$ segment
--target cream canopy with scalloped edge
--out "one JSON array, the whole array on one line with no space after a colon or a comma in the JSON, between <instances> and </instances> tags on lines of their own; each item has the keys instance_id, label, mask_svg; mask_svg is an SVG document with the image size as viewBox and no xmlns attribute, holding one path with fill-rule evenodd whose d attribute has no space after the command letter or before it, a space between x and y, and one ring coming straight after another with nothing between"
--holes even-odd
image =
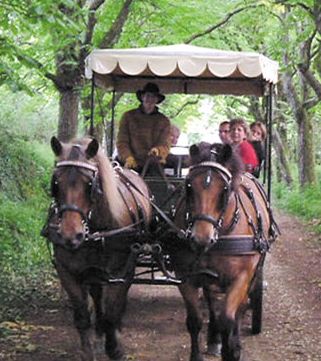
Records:
<instances>
[{"instance_id":1,"label":"cream canopy with scalloped edge","mask_svg":"<svg viewBox=\"0 0 321 361\"><path fill-rule=\"evenodd\" d=\"M90 80L95 73L95 83L103 88L126 92L134 92L150 81L157 83L163 93L212 94L263 95L266 85L278 83L278 63L261 54L249 52L239 52L219 50L183 44L175 45L144 48L122 49L95 49L85 60L85 76Z\"/></svg>"}]
</instances>

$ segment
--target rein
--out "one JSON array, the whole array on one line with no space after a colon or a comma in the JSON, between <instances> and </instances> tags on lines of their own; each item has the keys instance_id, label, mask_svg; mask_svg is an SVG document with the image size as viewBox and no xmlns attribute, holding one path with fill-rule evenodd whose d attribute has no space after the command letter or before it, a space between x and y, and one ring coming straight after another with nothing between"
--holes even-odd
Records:
<instances>
[{"instance_id":1,"label":"rein","mask_svg":"<svg viewBox=\"0 0 321 361\"><path fill-rule=\"evenodd\" d=\"M183 238L187 236L186 235L185 231L176 226L174 222L154 203L151 199L146 197L146 195L142 193L140 189L127 177L119 170L118 173L129 184L146 199L150 202L151 205L163 219L178 236L179 238Z\"/></svg>"}]
</instances>

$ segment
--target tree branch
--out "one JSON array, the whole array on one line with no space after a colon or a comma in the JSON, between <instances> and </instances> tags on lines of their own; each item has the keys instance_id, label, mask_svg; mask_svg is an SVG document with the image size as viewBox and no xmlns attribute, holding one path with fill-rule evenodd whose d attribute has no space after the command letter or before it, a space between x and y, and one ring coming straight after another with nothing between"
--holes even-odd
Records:
<instances>
[{"instance_id":1,"label":"tree branch","mask_svg":"<svg viewBox=\"0 0 321 361\"><path fill-rule=\"evenodd\" d=\"M118 15L117 19L114 21L112 26L106 34L105 33L104 39L101 43L99 47L100 48L111 48L116 44L119 39L121 35L122 29L127 20L130 11L130 7L134 0L125 0L125 1L121 10Z\"/></svg>"},{"instance_id":2,"label":"tree branch","mask_svg":"<svg viewBox=\"0 0 321 361\"><path fill-rule=\"evenodd\" d=\"M301 113L301 109L300 104L292 79L291 75L287 69L283 74L282 79L282 84L284 92L292 110L295 115L296 119L300 118L299 114ZM284 54L283 58L286 66L289 67L288 55Z\"/></svg>"},{"instance_id":3,"label":"tree branch","mask_svg":"<svg viewBox=\"0 0 321 361\"><path fill-rule=\"evenodd\" d=\"M186 44L188 44L198 38L209 34L218 28L219 28L224 25L234 16L248 9L252 8L256 8L259 6L255 5L251 5L244 7L236 10L228 14L227 15L222 21L214 25L207 29L202 32L195 34L185 41Z\"/></svg>"},{"instance_id":4,"label":"tree branch","mask_svg":"<svg viewBox=\"0 0 321 361\"><path fill-rule=\"evenodd\" d=\"M321 84L311 71L304 66L304 64L299 64L298 67L301 73L315 92L319 100L320 102L321 100Z\"/></svg>"},{"instance_id":5,"label":"tree branch","mask_svg":"<svg viewBox=\"0 0 321 361\"><path fill-rule=\"evenodd\" d=\"M275 2L277 4L287 5L289 8L293 8L297 7L297 6L302 8L306 11L311 15L313 15L312 9L309 8L306 4L299 2L295 4L292 4L290 3L286 0L280 0Z\"/></svg>"},{"instance_id":6,"label":"tree branch","mask_svg":"<svg viewBox=\"0 0 321 361\"><path fill-rule=\"evenodd\" d=\"M88 1L88 8L92 11L97 11L100 6L104 4L105 0L90 0L92 1Z\"/></svg>"},{"instance_id":7,"label":"tree branch","mask_svg":"<svg viewBox=\"0 0 321 361\"><path fill-rule=\"evenodd\" d=\"M105 2L105 0L95 0L89 2L89 12L87 24L87 28L84 41L83 41L79 56L78 64L82 74L84 73L84 61L89 51L89 45L91 44L94 30L97 20L96 15L97 11Z\"/></svg>"},{"instance_id":8,"label":"tree branch","mask_svg":"<svg viewBox=\"0 0 321 361\"><path fill-rule=\"evenodd\" d=\"M200 99L200 96L198 96L196 100L188 101L183 104L176 112L176 113L171 116L171 118L174 118L178 116L186 107L190 105L194 105L198 103Z\"/></svg>"},{"instance_id":9,"label":"tree branch","mask_svg":"<svg viewBox=\"0 0 321 361\"><path fill-rule=\"evenodd\" d=\"M320 102L318 98L316 96L315 98L308 100L307 101L303 103L303 107L306 109L309 109L314 107L315 106Z\"/></svg>"}]
</instances>

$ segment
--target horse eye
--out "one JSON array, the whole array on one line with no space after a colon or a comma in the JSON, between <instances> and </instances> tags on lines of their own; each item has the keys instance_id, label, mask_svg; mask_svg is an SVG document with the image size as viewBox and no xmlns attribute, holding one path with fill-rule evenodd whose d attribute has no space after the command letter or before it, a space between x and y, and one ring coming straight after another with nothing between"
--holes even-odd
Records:
<instances>
[{"instance_id":1,"label":"horse eye","mask_svg":"<svg viewBox=\"0 0 321 361\"><path fill-rule=\"evenodd\" d=\"M91 194L92 192L93 185L92 181L89 181L86 185L86 190L88 194Z\"/></svg>"}]
</instances>

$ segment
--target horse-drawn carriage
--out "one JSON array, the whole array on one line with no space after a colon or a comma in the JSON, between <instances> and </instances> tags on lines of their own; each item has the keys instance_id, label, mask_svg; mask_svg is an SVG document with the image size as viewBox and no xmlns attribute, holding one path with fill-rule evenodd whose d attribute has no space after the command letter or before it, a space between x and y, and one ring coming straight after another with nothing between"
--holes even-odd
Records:
<instances>
[{"instance_id":1,"label":"horse-drawn carriage","mask_svg":"<svg viewBox=\"0 0 321 361\"><path fill-rule=\"evenodd\" d=\"M242 358L239 336L239 318L250 302L253 313L252 332L259 333L261 329L262 305L262 274L265 255L276 235L276 229L269 203L271 184L270 168L271 162L270 151L266 168L268 191L267 198L262 186L251 176L241 173L241 167L230 146L201 144L190 147L191 166L185 178L178 169L178 176L167 177L160 171L160 176L143 178L133 172L113 165L102 153L96 140L86 139L66 145L53 138L52 145L57 161L52 183L52 193L54 200L45 234L53 242L57 270L62 283L69 296L74 308L75 324L79 331L82 344L82 360L94 360L90 336L90 317L87 298L87 292L92 296L96 310L96 333L106 337L105 350L111 360L126 360L117 336L129 286L133 283L178 285L187 309L187 327L191 336L191 361L202 361L198 339L202 323L198 302L198 288L202 288L209 307L208 352L215 355L221 352L223 361L237 361ZM157 83L163 93L256 95L267 97L267 126L271 131L273 86L277 79L277 64L259 54L220 51L183 45L141 49L94 50L86 61L86 76L92 79L92 106L91 131L93 129L94 89L97 85L114 92L134 92L149 81ZM217 290L225 294L222 310L218 317L215 305ZM113 131L109 148L110 156L113 149ZM267 149L271 147L271 132Z\"/></svg>"}]
</instances>

